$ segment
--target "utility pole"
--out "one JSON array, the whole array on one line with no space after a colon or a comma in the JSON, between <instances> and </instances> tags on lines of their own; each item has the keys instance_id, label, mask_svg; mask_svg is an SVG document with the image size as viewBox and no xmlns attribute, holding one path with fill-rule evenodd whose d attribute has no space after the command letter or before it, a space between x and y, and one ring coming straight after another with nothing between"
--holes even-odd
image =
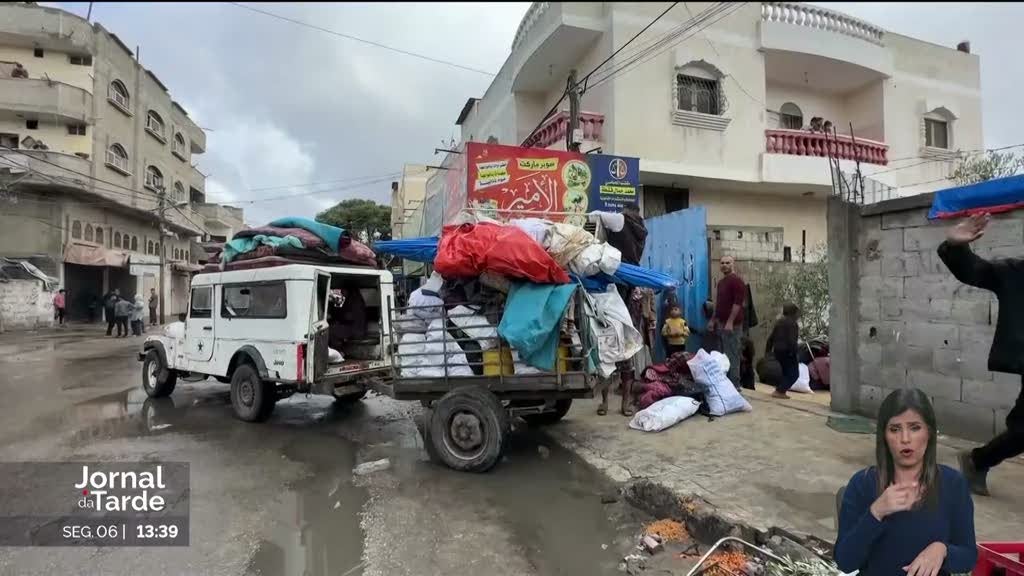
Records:
<instances>
[{"instance_id":1,"label":"utility pole","mask_svg":"<svg viewBox=\"0 0 1024 576\"><path fill-rule=\"evenodd\" d=\"M165 242L166 234L166 199L165 188L161 185L158 195L159 201L158 210L159 224L159 236L160 240L159 255L158 289L159 297L159 322L162 326L165 321L165 280L166 248Z\"/></svg>"},{"instance_id":2,"label":"utility pole","mask_svg":"<svg viewBox=\"0 0 1024 576\"><path fill-rule=\"evenodd\" d=\"M577 84L576 76L578 72L574 69L570 71L567 88L569 100L569 120L566 138L566 149L569 151L579 152L580 148L580 143L576 141L575 134L579 127L580 113L580 88Z\"/></svg>"}]
</instances>

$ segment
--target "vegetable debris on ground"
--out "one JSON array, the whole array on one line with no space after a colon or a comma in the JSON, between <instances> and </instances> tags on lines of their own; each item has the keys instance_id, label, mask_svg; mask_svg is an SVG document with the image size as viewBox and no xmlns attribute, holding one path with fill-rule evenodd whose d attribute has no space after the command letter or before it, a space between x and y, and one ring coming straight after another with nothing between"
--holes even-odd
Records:
<instances>
[{"instance_id":1,"label":"vegetable debris on ground","mask_svg":"<svg viewBox=\"0 0 1024 576\"><path fill-rule=\"evenodd\" d=\"M646 534L656 534L665 542L684 542L690 539L688 532L682 523L669 519L664 519L653 522L645 527Z\"/></svg>"}]
</instances>

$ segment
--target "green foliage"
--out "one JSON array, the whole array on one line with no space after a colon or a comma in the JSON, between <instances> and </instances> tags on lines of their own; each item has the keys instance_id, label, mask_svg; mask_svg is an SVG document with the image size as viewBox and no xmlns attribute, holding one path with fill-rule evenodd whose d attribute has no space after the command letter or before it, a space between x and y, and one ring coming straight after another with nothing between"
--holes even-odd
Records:
<instances>
[{"instance_id":1,"label":"green foliage","mask_svg":"<svg viewBox=\"0 0 1024 576\"><path fill-rule=\"evenodd\" d=\"M317 214L315 219L319 222L343 228L349 232L351 236L364 242L371 242L377 238L390 237L391 220L391 208L366 199L348 199L340 202L334 206Z\"/></svg>"},{"instance_id":2,"label":"green foliage","mask_svg":"<svg viewBox=\"0 0 1024 576\"><path fill-rule=\"evenodd\" d=\"M983 156L970 156L963 159L950 177L956 184L961 186L983 182L988 180L1012 176L1024 170L1024 155L1019 156L1011 152L989 152Z\"/></svg>"},{"instance_id":3,"label":"green foliage","mask_svg":"<svg viewBox=\"0 0 1024 576\"><path fill-rule=\"evenodd\" d=\"M829 313L831 302L829 294L827 250L822 246L809 253L808 263L796 263L775 267L769 274L766 282L771 314L767 316L773 320L781 311L782 305L788 302L796 304L801 309L800 328L800 337L805 340L828 334Z\"/></svg>"}]
</instances>

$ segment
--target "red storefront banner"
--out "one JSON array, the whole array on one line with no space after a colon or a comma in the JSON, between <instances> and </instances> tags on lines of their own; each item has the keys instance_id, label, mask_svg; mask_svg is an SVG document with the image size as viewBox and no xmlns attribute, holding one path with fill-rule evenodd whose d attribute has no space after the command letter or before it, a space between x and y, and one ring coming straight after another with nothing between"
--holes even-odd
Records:
<instances>
[{"instance_id":1,"label":"red storefront banner","mask_svg":"<svg viewBox=\"0 0 1024 576\"><path fill-rule=\"evenodd\" d=\"M592 173L583 154L572 152L471 142L465 146L467 206L478 214L501 220L516 217L537 217L583 225L587 211Z\"/></svg>"}]
</instances>

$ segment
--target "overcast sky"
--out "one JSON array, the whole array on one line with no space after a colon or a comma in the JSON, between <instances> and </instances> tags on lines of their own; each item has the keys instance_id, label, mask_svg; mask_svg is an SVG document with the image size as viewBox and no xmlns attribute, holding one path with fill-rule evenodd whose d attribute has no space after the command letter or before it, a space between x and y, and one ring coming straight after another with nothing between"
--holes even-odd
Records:
<instances>
[{"instance_id":1,"label":"overcast sky","mask_svg":"<svg viewBox=\"0 0 1024 576\"><path fill-rule=\"evenodd\" d=\"M259 224L282 214L312 215L344 198L364 197L389 204L390 179L353 188L351 182L261 190L256 189L388 175L399 172L404 162L435 163L434 148L456 134L454 122L467 97L483 95L491 76L426 61L348 40L222 3L130 4L94 3L92 17L133 47L140 45L142 64L154 71L200 126L208 129L207 153L199 157L199 168L208 174L208 201L233 202L327 190L324 194L250 204L241 203L249 223ZM294 4L253 4L260 9L432 57L496 72L507 56L516 29L529 4ZM831 6L891 30L950 47L967 38L981 57L985 145L999 146L1024 142L1024 119L1014 104L1024 89L1019 58L1019 23L1024 21L1023 5L838 3ZM88 3L60 3L63 7L84 17Z\"/></svg>"}]
</instances>

